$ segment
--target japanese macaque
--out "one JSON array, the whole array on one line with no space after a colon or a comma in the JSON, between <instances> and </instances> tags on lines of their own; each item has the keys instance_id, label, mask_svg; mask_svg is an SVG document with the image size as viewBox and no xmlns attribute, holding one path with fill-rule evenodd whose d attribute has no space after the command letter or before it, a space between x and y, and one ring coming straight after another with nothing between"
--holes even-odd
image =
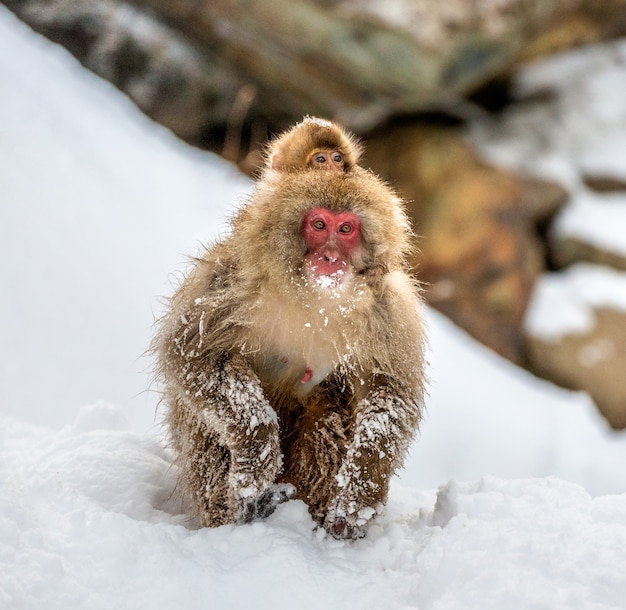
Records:
<instances>
[{"instance_id":1,"label":"japanese macaque","mask_svg":"<svg viewBox=\"0 0 626 610\"><path fill-rule=\"evenodd\" d=\"M386 502L391 475L399 468L419 425L424 399L424 332L418 288L405 267L412 236L401 200L373 174L355 165L355 150L346 148L344 171L317 171L312 164L289 161L294 170L258 183L250 201L233 217L231 234L205 251L171 299L168 312L162 320L154 343L172 440L178 455L179 483L201 525L241 524L269 515L279 503L295 497L306 503L313 518L337 539L364 537L368 523ZM269 152L283 159L298 159L285 138ZM327 125L310 120L301 125Z\"/></svg>"},{"instance_id":2,"label":"japanese macaque","mask_svg":"<svg viewBox=\"0 0 626 610\"><path fill-rule=\"evenodd\" d=\"M267 166L275 170L299 170L309 168L321 169L340 172L349 172L358 162L361 152L361 147L357 140L338 125L329 121L313 117L306 117L302 122L298 124L271 143L267 157Z\"/></svg>"}]
</instances>

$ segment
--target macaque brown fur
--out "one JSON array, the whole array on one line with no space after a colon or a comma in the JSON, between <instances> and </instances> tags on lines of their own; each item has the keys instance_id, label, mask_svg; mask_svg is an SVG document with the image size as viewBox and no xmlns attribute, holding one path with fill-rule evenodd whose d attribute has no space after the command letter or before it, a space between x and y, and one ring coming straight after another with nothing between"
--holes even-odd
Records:
<instances>
[{"instance_id":1,"label":"macaque brown fur","mask_svg":"<svg viewBox=\"0 0 626 610\"><path fill-rule=\"evenodd\" d=\"M319 171L304 166L261 178L249 202L233 217L231 234L205 251L171 299L168 312L161 321L154 344L167 412L167 422L178 457L180 491L187 497L200 523L206 526L248 522L271 513L277 504L294 496L307 504L312 516L336 538L363 537L368 522L386 502L390 478L400 466L419 425L424 397L424 334L419 291L405 268L412 237L401 200L373 174L353 164L347 172ZM312 271L304 269L311 255L303 223L316 208L329 218L358 218L359 225L340 229L357 231L358 243L345 248L345 274L333 282L312 264ZM293 152L279 142L278 150Z\"/></svg>"}]
</instances>

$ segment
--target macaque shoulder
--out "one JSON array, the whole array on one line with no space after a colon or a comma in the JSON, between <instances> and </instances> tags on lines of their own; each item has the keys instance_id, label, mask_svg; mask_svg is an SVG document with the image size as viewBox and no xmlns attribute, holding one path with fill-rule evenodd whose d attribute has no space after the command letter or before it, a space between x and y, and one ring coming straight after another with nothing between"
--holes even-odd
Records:
<instances>
[{"instance_id":1,"label":"macaque shoulder","mask_svg":"<svg viewBox=\"0 0 626 610\"><path fill-rule=\"evenodd\" d=\"M398 270L389 272L385 277L381 294L381 298L390 311L395 317L402 318L406 317L409 320L416 318L421 322L422 306L421 290L417 281L407 273Z\"/></svg>"}]
</instances>

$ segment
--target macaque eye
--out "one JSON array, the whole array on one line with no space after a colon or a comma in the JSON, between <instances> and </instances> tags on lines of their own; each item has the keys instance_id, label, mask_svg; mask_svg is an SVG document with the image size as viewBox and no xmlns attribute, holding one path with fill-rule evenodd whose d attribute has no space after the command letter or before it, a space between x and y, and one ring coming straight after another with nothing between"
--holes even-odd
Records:
<instances>
[{"instance_id":1,"label":"macaque eye","mask_svg":"<svg viewBox=\"0 0 626 610\"><path fill-rule=\"evenodd\" d=\"M313 161L318 164L325 164L326 162L326 157L325 155L320 153L314 156Z\"/></svg>"},{"instance_id":2,"label":"macaque eye","mask_svg":"<svg viewBox=\"0 0 626 610\"><path fill-rule=\"evenodd\" d=\"M337 164L341 164L343 162L343 158L341 154L339 153L334 153L332 156L332 161Z\"/></svg>"},{"instance_id":3,"label":"macaque eye","mask_svg":"<svg viewBox=\"0 0 626 610\"><path fill-rule=\"evenodd\" d=\"M314 228L318 230L322 230L326 228L326 225L324 221L320 219L313 221L312 225L313 227Z\"/></svg>"},{"instance_id":4,"label":"macaque eye","mask_svg":"<svg viewBox=\"0 0 626 610\"><path fill-rule=\"evenodd\" d=\"M351 233L353 229L352 225L349 223L343 223L339 228L339 232L346 234Z\"/></svg>"}]
</instances>

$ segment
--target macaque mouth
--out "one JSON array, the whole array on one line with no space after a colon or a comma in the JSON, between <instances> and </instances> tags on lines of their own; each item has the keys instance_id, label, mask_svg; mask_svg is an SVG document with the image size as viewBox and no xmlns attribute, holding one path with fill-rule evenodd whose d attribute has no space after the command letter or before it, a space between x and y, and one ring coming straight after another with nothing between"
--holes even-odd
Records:
<instances>
[{"instance_id":1,"label":"macaque mouth","mask_svg":"<svg viewBox=\"0 0 626 610\"><path fill-rule=\"evenodd\" d=\"M318 257L312 256L310 259L310 267L315 275L333 275L338 273L342 275L346 273L349 269L349 262L343 258L338 254L330 253L332 254L324 254Z\"/></svg>"},{"instance_id":2,"label":"macaque mouth","mask_svg":"<svg viewBox=\"0 0 626 610\"><path fill-rule=\"evenodd\" d=\"M336 288L342 285L348 276L351 269L349 261L344 258L339 254L330 253L332 254L314 255L308 254L306 261L306 270L308 278L317 286L325 289L330 288Z\"/></svg>"}]
</instances>

